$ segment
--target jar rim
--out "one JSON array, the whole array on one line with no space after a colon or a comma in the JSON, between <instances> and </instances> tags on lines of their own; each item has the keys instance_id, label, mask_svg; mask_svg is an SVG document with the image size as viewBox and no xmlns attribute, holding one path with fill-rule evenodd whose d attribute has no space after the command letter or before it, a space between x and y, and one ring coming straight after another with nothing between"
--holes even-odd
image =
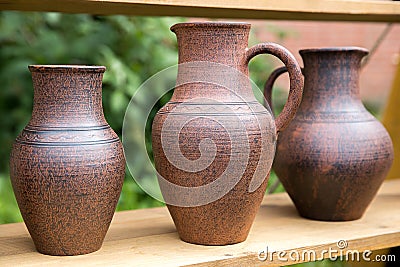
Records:
<instances>
[{"instance_id":1,"label":"jar rim","mask_svg":"<svg viewBox=\"0 0 400 267\"><path fill-rule=\"evenodd\" d=\"M367 54L370 52L365 48L354 46L341 46L339 47L326 47L314 48L300 49L299 52L301 54L311 53L326 52L361 52L365 54Z\"/></svg>"},{"instance_id":2,"label":"jar rim","mask_svg":"<svg viewBox=\"0 0 400 267\"><path fill-rule=\"evenodd\" d=\"M107 69L106 68L105 66L83 65L29 65L28 68L31 72L38 71L78 71L97 72L103 72Z\"/></svg>"},{"instance_id":3,"label":"jar rim","mask_svg":"<svg viewBox=\"0 0 400 267\"><path fill-rule=\"evenodd\" d=\"M250 23L242 22L238 22L218 21L206 21L202 22L190 22L178 23L174 25L169 29L174 32L177 29L181 28L200 27L206 27L211 28L209 27L228 28L244 28L248 29L252 26L251 25Z\"/></svg>"}]
</instances>

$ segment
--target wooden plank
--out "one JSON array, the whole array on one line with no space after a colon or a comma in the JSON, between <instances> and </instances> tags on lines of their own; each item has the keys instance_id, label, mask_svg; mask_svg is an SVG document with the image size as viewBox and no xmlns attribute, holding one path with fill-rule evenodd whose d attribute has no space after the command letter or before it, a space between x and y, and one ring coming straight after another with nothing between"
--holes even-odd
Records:
<instances>
[{"instance_id":1,"label":"wooden plank","mask_svg":"<svg viewBox=\"0 0 400 267\"><path fill-rule=\"evenodd\" d=\"M296 250L299 254L307 250L314 250L318 256L323 250L334 249L339 250L336 243L340 240L345 240L349 243L345 250L373 250L400 245L400 180L393 180L385 183L364 217L360 220L349 222L324 222L308 220L299 217L286 193L266 196L247 240L240 244L225 246L204 246L189 244L180 240L166 208L159 208L121 212L116 214L101 250L92 254L70 257L58 257L42 255L36 252L25 227L23 223L0 225L0 266L72 266L78 265L85 266L182 266L186 265L203 266L255 266L259 265L278 266L289 265L301 261L279 261L275 255L274 261L260 261L257 256L259 252L268 246L269 250L286 251Z\"/></svg>"},{"instance_id":2,"label":"wooden plank","mask_svg":"<svg viewBox=\"0 0 400 267\"><path fill-rule=\"evenodd\" d=\"M219 18L254 19L274 19L299 20L344 21L364 21L387 22L400 22L400 3L389 1L335 0L241 0L242 1L233 0L111 0L0 0L0 10L39 11L50 11L72 13L84 13L108 15L112 14L158 16L173 16L196 17Z\"/></svg>"}]
</instances>

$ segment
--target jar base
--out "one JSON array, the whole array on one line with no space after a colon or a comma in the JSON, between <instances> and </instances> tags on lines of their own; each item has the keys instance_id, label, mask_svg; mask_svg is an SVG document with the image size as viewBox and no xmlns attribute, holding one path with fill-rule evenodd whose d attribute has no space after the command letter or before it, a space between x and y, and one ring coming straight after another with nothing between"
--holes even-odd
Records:
<instances>
[{"instance_id":1,"label":"jar base","mask_svg":"<svg viewBox=\"0 0 400 267\"><path fill-rule=\"evenodd\" d=\"M353 221L361 219L364 214L364 212L360 214L350 215L336 216L332 216L332 214L328 215L324 214L311 213L307 212L300 212L299 210L299 215L304 218L307 219L319 221L334 222L338 222Z\"/></svg>"},{"instance_id":2,"label":"jar base","mask_svg":"<svg viewBox=\"0 0 400 267\"><path fill-rule=\"evenodd\" d=\"M46 255L55 256L75 256L89 254L98 251L102 246L102 244L94 246L87 248L74 248L56 247L48 245L45 246L47 247L39 247L35 245L37 251L42 254Z\"/></svg>"},{"instance_id":3,"label":"jar base","mask_svg":"<svg viewBox=\"0 0 400 267\"><path fill-rule=\"evenodd\" d=\"M233 239L225 240L226 239L220 240L207 240L199 238L193 238L184 237L180 235L181 236L179 236L181 240L187 243L198 245L209 246L220 246L231 245L240 243L244 242L247 238L247 236L243 238L243 237L238 238L236 237L231 238Z\"/></svg>"}]
</instances>

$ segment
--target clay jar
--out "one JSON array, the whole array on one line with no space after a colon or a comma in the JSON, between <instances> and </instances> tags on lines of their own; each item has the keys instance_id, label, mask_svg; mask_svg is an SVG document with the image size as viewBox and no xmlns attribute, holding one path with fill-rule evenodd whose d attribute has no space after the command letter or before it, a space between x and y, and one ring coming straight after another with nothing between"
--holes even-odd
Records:
<instances>
[{"instance_id":1,"label":"clay jar","mask_svg":"<svg viewBox=\"0 0 400 267\"><path fill-rule=\"evenodd\" d=\"M294 58L285 48L273 43L264 43L247 48L250 25L245 23L178 23L170 29L177 35L179 51L179 65L176 86L171 100L157 114L152 125L152 141L154 156L160 187L181 239L191 243L209 245L222 245L238 243L245 240L265 192L267 180L275 150L276 133L285 127L293 116L301 99L303 82L300 69ZM291 90L288 101L281 116L274 122L271 114L254 97L248 77L248 62L255 56L262 53L273 54L282 60L289 70Z\"/></svg>"},{"instance_id":2,"label":"clay jar","mask_svg":"<svg viewBox=\"0 0 400 267\"><path fill-rule=\"evenodd\" d=\"M125 170L125 161L122 146L118 137L105 120L102 108L102 77L106 67L88 66L36 66L28 66L32 74L34 90L34 100L31 120L16 139L11 153L10 166L11 179L15 195L23 218L36 247L39 252L51 255L75 255L93 252L100 248L113 216L122 186Z\"/></svg>"},{"instance_id":3,"label":"clay jar","mask_svg":"<svg viewBox=\"0 0 400 267\"><path fill-rule=\"evenodd\" d=\"M293 201L300 215L311 219L333 221L345 221L358 219L362 216L382 183L391 165L393 158L393 149L391 140L386 130L365 108L360 100L359 87L359 76L362 58L368 54L367 50L355 47L340 47L336 48L305 49L300 51L304 64L303 70L305 82L303 99L295 117L284 131L279 134L276 154L273 167L283 185ZM265 95L270 99L270 93L273 82L285 69L278 69L270 77L265 88Z\"/></svg>"}]
</instances>

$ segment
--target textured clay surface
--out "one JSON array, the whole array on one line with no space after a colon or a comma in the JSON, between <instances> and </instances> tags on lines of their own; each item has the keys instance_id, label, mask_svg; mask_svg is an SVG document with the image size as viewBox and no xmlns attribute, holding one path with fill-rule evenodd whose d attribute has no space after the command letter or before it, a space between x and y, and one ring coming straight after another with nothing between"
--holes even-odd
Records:
<instances>
[{"instance_id":1,"label":"textured clay surface","mask_svg":"<svg viewBox=\"0 0 400 267\"><path fill-rule=\"evenodd\" d=\"M177 35L179 50L179 63L198 62L211 62L223 64L232 68L246 77L245 81L239 79L240 74L231 73L223 68L214 71L212 66L208 68L179 66L177 85L171 100L157 114L153 122L152 137L156 168L159 174L159 181L162 192L181 239L187 242L206 245L224 245L245 241L264 194L275 149L276 129L272 115L254 98L248 78L248 61L259 53L271 53L277 55L290 69L292 89L291 104L286 108L287 120L293 115L300 101L302 86L302 78L299 66L289 52L276 44L267 43L247 48L250 25L243 23L184 23L175 25L170 29ZM197 188L218 182L226 172L232 173L227 180L214 188L215 192L209 191L182 191L167 186L168 183L187 188ZM198 170L190 164L203 157L212 160L209 165ZM203 142L212 140L216 155L209 155L212 145L206 148L202 147ZM251 190L251 182L258 181L256 188ZM220 192L226 192L217 199L212 198ZM164 140L172 140L175 135L178 144ZM174 205L170 203L186 203L187 205ZM189 167L183 168L186 160ZM217 81L212 83L204 82L208 80ZM196 200L202 203L196 206ZM282 126L287 122L282 119Z\"/></svg>"},{"instance_id":2,"label":"textured clay surface","mask_svg":"<svg viewBox=\"0 0 400 267\"><path fill-rule=\"evenodd\" d=\"M105 67L75 66L30 66L34 88L34 105L31 120L18 137L13 146L10 162L11 179L18 204L26 225L39 252L51 255L76 255L90 253L100 248L113 216L122 186L125 170L125 162L122 145L117 136L104 119L101 101L102 77Z\"/></svg>"},{"instance_id":3,"label":"textured clay surface","mask_svg":"<svg viewBox=\"0 0 400 267\"><path fill-rule=\"evenodd\" d=\"M333 221L345 221L358 219L362 216L382 183L391 165L393 158L393 149L391 140L386 130L364 107L360 99L358 83L361 59L368 53L365 49L350 47L339 48L309 49L300 51L304 64L305 85L303 99L295 117L286 129L279 135L276 155L273 167L293 201L301 216L311 219ZM265 95L269 96L273 80L282 72L282 68L267 81Z\"/></svg>"}]
</instances>

